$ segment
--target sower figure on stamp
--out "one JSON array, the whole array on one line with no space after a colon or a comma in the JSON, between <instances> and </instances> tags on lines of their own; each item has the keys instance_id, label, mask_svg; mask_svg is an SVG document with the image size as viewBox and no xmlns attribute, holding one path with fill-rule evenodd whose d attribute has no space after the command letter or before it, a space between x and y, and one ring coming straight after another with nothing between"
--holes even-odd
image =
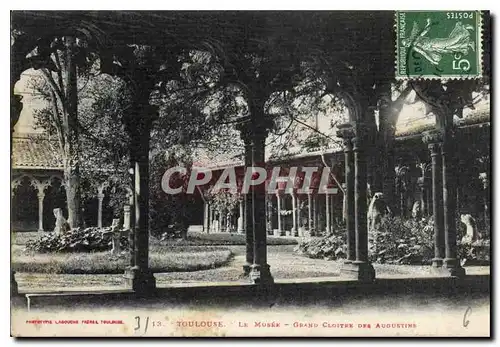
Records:
<instances>
[{"instance_id":1,"label":"sower figure on stamp","mask_svg":"<svg viewBox=\"0 0 500 347\"><path fill-rule=\"evenodd\" d=\"M455 26L447 38L430 38L426 36L432 26L431 19L428 18L425 27L419 35L418 23L414 22L410 36L407 40L403 40L403 44L412 44L413 49L419 53L432 64L438 65L441 60L443 55L448 54L460 53L467 56L469 49L475 50L474 42L470 38L470 34L469 30L475 30L471 25L464 25L460 22L456 22Z\"/></svg>"}]
</instances>

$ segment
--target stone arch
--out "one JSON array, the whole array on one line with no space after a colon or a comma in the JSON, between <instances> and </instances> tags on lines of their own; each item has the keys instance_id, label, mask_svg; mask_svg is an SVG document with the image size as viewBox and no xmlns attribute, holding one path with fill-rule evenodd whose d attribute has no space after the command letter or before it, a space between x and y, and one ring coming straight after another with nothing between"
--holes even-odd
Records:
<instances>
[{"instance_id":1,"label":"stone arch","mask_svg":"<svg viewBox=\"0 0 500 347\"><path fill-rule=\"evenodd\" d=\"M37 230L39 221L38 219L39 215L38 210L38 188L36 184L37 181L30 175L26 174L23 174L13 179L11 185L12 202L11 213L12 227L14 231L33 231Z\"/></svg>"}]
</instances>

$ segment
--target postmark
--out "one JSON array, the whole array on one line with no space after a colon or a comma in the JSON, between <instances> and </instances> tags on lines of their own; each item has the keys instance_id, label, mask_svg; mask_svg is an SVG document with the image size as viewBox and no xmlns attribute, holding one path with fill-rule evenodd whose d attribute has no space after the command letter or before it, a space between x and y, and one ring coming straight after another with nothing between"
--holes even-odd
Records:
<instances>
[{"instance_id":1,"label":"postmark","mask_svg":"<svg viewBox=\"0 0 500 347\"><path fill-rule=\"evenodd\" d=\"M473 79L482 77L482 16L481 11L396 11L396 79Z\"/></svg>"}]
</instances>

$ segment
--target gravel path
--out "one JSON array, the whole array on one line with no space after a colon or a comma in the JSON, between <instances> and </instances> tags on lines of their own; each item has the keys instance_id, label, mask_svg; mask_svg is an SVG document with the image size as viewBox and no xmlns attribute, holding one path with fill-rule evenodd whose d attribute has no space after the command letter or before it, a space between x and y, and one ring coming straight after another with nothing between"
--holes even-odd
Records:
<instances>
[{"instance_id":1,"label":"gravel path","mask_svg":"<svg viewBox=\"0 0 500 347\"><path fill-rule=\"evenodd\" d=\"M299 255L293 251L295 245L268 246L268 260L273 277L277 280L284 279L300 279L318 277L328 277L339 276L341 262L307 258ZM16 278L21 292L66 290L84 290L100 288L105 289L118 289L125 288L123 282L122 275L62 275L40 274L17 273ZM202 271L166 273L155 274L157 281L157 286L162 287L171 284L201 282L217 282L236 281L249 283L248 278L242 277L242 268L245 262L245 246L228 246L234 255L228 266ZM378 277L423 277L432 276L431 268L427 266L419 266L374 264ZM467 267L467 274L489 274L489 267Z\"/></svg>"}]
</instances>

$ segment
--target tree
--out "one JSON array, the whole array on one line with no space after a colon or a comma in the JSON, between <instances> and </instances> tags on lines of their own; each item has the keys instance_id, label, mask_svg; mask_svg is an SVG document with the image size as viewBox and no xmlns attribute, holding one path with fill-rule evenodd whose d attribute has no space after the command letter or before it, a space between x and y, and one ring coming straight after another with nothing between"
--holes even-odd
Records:
<instances>
[{"instance_id":1,"label":"tree","mask_svg":"<svg viewBox=\"0 0 500 347\"><path fill-rule=\"evenodd\" d=\"M50 104L51 110L48 114L55 130L63 159L64 171L68 211L68 222L71 227L77 227L82 223L80 205L81 196L80 187L80 149L78 125L77 97L77 70L80 76L88 75L96 57L89 53L83 41L72 36L63 36L61 37L52 37L39 40L35 53L30 58L33 68L40 71L47 84L38 89Z\"/></svg>"},{"instance_id":2,"label":"tree","mask_svg":"<svg viewBox=\"0 0 500 347\"><path fill-rule=\"evenodd\" d=\"M108 182L110 194L110 204L116 217L121 214L129 181L128 168L128 149L129 139L121 120L130 102L127 89L121 80L104 74L95 75L91 74L80 81L79 98L79 115L77 124L79 135L78 143L81 149L79 153L79 164L80 204L83 208L92 199L96 197L98 186L104 182ZM45 130L45 135L50 138L55 137L58 141L61 154L63 152L59 135L61 131L59 119L53 116L55 111L50 98L51 92L50 87L43 76L33 76L30 82L33 89L40 95L42 99L49 100L47 106L40 109L34 110L35 125Z\"/></svg>"}]
</instances>

